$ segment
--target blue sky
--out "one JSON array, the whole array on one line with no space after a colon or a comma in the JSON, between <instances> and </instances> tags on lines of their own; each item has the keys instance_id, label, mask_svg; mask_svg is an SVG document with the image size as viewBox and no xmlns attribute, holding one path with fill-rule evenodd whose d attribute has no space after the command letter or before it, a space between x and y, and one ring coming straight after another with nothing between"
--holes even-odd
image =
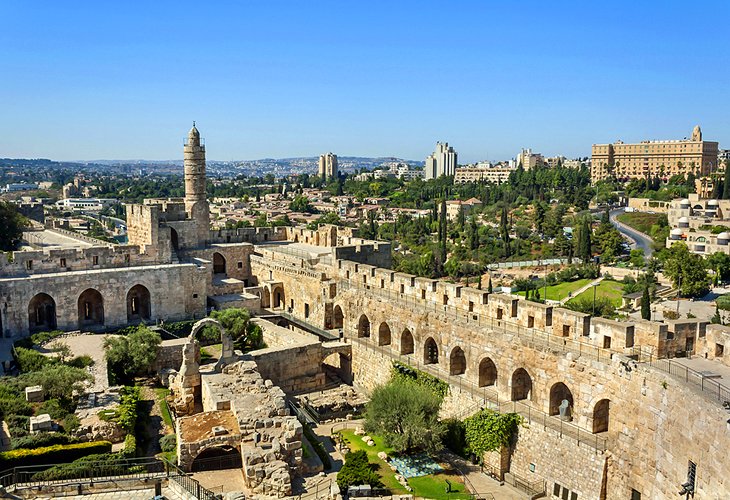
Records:
<instances>
[{"instance_id":1,"label":"blue sky","mask_svg":"<svg viewBox=\"0 0 730 500\"><path fill-rule=\"evenodd\" d=\"M425 157L439 139L455 146L461 162L514 157L522 146L547 154L589 155L591 143L682 138L699 122L706 138L730 148L730 30L725 28L730 2L431 2L423 1L255 2L37 2L2 0L0 38L0 157L47 157L55 159L173 159L182 157L182 140L194 119L206 139L209 159L223 160L316 155L329 150L341 155Z\"/></svg>"}]
</instances>

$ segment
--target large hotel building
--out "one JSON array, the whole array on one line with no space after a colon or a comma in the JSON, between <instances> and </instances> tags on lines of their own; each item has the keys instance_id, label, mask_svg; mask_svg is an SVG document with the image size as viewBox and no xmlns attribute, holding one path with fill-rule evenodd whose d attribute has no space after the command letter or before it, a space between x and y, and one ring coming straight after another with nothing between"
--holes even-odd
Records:
<instances>
[{"instance_id":1,"label":"large hotel building","mask_svg":"<svg viewBox=\"0 0 730 500\"><path fill-rule=\"evenodd\" d=\"M594 183L612 175L620 180L626 180L658 175L666 179L677 174L687 174L691 172L698 176L709 174L717 168L718 158L718 142L703 141L700 126L695 126L691 139L654 141L643 141L639 143L629 144L618 141L612 144L593 144L592 150L591 176Z\"/></svg>"}]
</instances>

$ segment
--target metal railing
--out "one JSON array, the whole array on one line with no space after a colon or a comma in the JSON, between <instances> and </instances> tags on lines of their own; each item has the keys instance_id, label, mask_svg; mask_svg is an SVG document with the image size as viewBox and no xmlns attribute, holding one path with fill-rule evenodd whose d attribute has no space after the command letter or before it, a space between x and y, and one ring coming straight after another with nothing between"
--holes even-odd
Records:
<instances>
[{"instance_id":1,"label":"metal railing","mask_svg":"<svg viewBox=\"0 0 730 500\"><path fill-rule=\"evenodd\" d=\"M148 457L132 459L119 459L99 463L93 462L83 463L83 462L16 467L0 473L0 486L7 488L13 487L15 491L26 489L38 489L42 487L104 483L135 479L146 480L158 478L173 481L194 497L201 500L216 500L216 495L202 486L199 482L170 462ZM58 466L63 467L58 472L59 479L43 479L42 473Z\"/></svg>"},{"instance_id":2,"label":"metal railing","mask_svg":"<svg viewBox=\"0 0 730 500\"><path fill-rule=\"evenodd\" d=\"M730 388L720 383L712 377L697 371L679 362L668 359L657 359L650 355L643 354L639 359L639 361L659 370L675 377L689 385L700 390L705 394L722 402L730 401Z\"/></svg>"},{"instance_id":3,"label":"metal railing","mask_svg":"<svg viewBox=\"0 0 730 500\"><path fill-rule=\"evenodd\" d=\"M478 312L472 312L450 305L442 305L430 300L416 298L408 294L401 294L389 289L364 286L348 280L340 279L337 286L344 290L356 289L359 293L401 304L412 310L442 314L447 317L450 322L455 322L472 328L476 327L488 329L488 333L513 334L523 341L538 348L545 348L562 353L570 352L582 356L604 362L609 362L614 354L628 355L623 351L600 347L582 341L560 336L534 327L527 327L515 322L492 317L484 318Z\"/></svg>"},{"instance_id":4,"label":"metal railing","mask_svg":"<svg viewBox=\"0 0 730 500\"><path fill-rule=\"evenodd\" d=\"M490 387L479 387L470 380L461 376L451 375L442 369L436 364L422 364L417 356L412 354L405 355L396 353L388 346L378 346L368 339L358 338L350 338L350 340L369 349L376 351L384 357L410 365L419 370L434 376L448 383L451 390L457 390L469 393L474 398L482 402L482 407L501 413L516 413L522 416L528 424L542 426L544 430L549 429L560 437L565 437L575 440L578 445L584 444L602 452L607 449L607 439L602 435L593 433L580 427L573 423L565 421L557 416L551 416L522 401L500 401L494 389Z\"/></svg>"}]
</instances>

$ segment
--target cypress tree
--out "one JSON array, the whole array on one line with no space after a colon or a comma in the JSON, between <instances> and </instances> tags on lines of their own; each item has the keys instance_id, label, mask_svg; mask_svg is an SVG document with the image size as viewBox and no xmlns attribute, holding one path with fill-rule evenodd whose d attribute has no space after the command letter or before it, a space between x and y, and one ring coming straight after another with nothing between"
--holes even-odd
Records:
<instances>
[{"instance_id":1,"label":"cypress tree","mask_svg":"<svg viewBox=\"0 0 730 500\"><path fill-rule=\"evenodd\" d=\"M647 320L651 320L650 298L648 285L645 285L641 301L641 315L642 319Z\"/></svg>"},{"instance_id":2,"label":"cypress tree","mask_svg":"<svg viewBox=\"0 0 730 500\"><path fill-rule=\"evenodd\" d=\"M722 199L730 199L730 168L727 164L727 162L726 162L724 182L723 181L723 186Z\"/></svg>"},{"instance_id":3,"label":"cypress tree","mask_svg":"<svg viewBox=\"0 0 730 500\"><path fill-rule=\"evenodd\" d=\"M491 275L490 276L488 284L488 293L493 293L493 289Z\"/></svg>"}]
</instances>

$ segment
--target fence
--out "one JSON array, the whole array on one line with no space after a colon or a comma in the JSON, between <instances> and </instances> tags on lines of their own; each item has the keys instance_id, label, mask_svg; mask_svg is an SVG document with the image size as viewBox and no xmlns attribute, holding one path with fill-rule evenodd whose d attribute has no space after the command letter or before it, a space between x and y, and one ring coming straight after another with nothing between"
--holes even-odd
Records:
<instances>
[{"instance_id":1,"label":"fence","mask_svg":"<svg viewBox=\"0 0 730 500\"><path fill-rule=\"evenodd\" d=\"M705 394L722 402L730 401L730 389L713 378L707 375L692 369L676 361L672 362L672 359L657 359L650 355L647 357L640 356L640 360L652 367L676 377L683 381L689 385L701 390Z\"/></svg>"},{"instance_id":2,"label":"fence","mask_svg":"<svg viewBox=\"0 0 730 500\"><path fill-rule=\"evenodd\" d=\"M157 478L173 481L196 498L202 500L212 500L216 498L215 494L204 488L198 482L172 463L151 458L139 458L137 459L119 459L102 462L52 464L33 466L23 466L0 472L0 486L7 488L14 487L14 490L37 489L56 486L108 483L132 479L147 480ZM56 466L62 466L63 470L57 474L62 477L58 479L39 479L37 475Z\"/></svg>"},{"instance_id":3,"label":"fence","mask_svg":"<svg viewBox=\"0 0 730 500\"><path fill-rule=\"evenodd\" d=\"M462 377L449 374L436 365L421 363L417 356L412 354L407 355L394 353L389 346L378 346L366 339L356 338L351 338L352 341L367 348L378 352L381 356L407 364L447 382L452 390L464 391L482 402L484 408L503 413L516 413L520 415L530 424L542 426L544 430L550 429L562 437L574 439L578 445L585 444L601 452L607 450L607 439L599 435L583 429L575 424L563 420L556 416L551 416L521 401L500 401L495 391L489 387L479 387L471 381Z\"/></svg>"}]
</instances>

